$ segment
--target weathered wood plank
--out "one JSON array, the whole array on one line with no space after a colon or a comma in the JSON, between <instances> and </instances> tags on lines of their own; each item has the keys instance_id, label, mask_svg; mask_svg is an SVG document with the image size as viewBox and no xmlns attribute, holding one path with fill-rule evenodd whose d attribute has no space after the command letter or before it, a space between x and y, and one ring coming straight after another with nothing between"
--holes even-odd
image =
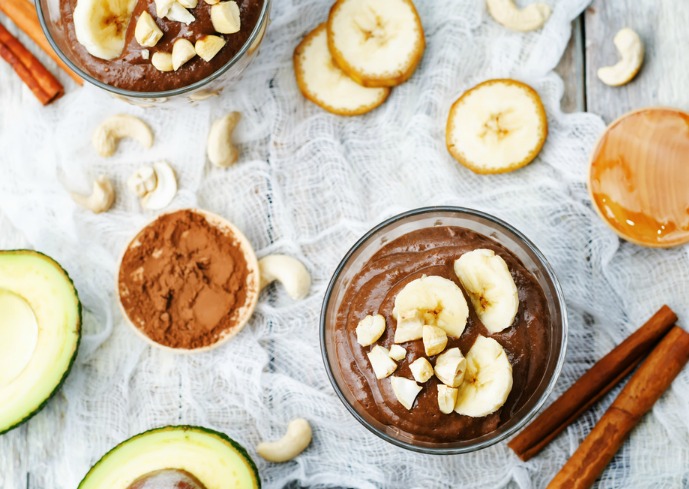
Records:
<instances>
[{"instance_id":1,"label":"weathered wood plank","mask_svg":"<svg viewBox=\"0 0 689 489\"><path fill-rule=\"evenodd\" d=\"M584 27L586 46L585 52L587 111L599 114L608 122L633 109L648 106L671 106L689 110L689 96L686 91L689 86L689 53L687 49L689 42L689 1L626 0L594 0L586 11ZM646 48L645 61L640 73L633 81L622 87L608 87L597 78L597 69L617 62L617 53L613 43L613 37L622 27L629 27L635 30L644 41Z\"/></svg>"},{"instance_id":2,"label":"weathered wood plank","mask_svg":"<svg viewBox=\"0 0 689 489\"><path fill-rule=\"evenodd\" d=\"M573 21L571 38L561 60L555 70L562 78L565 86L565 90L562 101L562 109L566 112L577 112L586 110L585 75L584 41L583 34L583 17L581 16Z\"/></svg>"}]
</instances>

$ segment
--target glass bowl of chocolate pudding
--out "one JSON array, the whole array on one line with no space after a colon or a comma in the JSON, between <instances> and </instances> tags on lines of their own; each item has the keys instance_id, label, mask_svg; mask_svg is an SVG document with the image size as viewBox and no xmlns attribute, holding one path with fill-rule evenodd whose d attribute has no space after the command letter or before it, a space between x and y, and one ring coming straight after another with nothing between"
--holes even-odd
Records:
<instances>
[{"instance_id":1,"label":"glass bowl of chocolate pudding","mask_svg":"<svg viewBox=\"0 0 689 489\"><path fill-rule=\"evenodd\" d=\"M367 232L347 253L335 271L326 291L320 318L321 349L327 373L336 393L349 412L370 431L387 442L412 451L441 455L465 453L485 448L508 438L522 428L540 409L553 389L564 363L567 341L567 316L563 293L551 266L532 242L512 226L486 213L465 208L444 206L415 209L388 219ZM392 354L397 323L393 305L397 295L410 281L429 276L439 276L452 281L460 287L468 305L466 325L459 337L449 337L445 351L458 348L465 357L481 335L496 340L502 347L511 366L512 384L501 407L484 416L468 416L453 410L441 412L439 405L440 379L437 373L422 384L409 366L417 359L426 356L430 363L437 363L439 357L428 356L421 340L401 343L405 351L395 359L397 366L393 376L416 380L421 389L410 408L404 406L391 385L393 377L380 378L372 369L368 354L377 344ZM468 292L454 271L453 264L462 255L476 249L488 249L504 260L516 287L518 306L511 326L492 334L480 320ZM374 345L361 346L355 329L366 315L382 315L385 320L385 330Z\"/></svg>"},{"instance_id":2,"label":"glass bowl of chocolate pudding","mask_svg":"<svg viewBox=\"0 0 689 489\"><path fill-rule=\"evenodd\" d=\"M87 15L75 15L75 10L81 1L85 10L93 0L35 0L38 16L45 34L56 53L70 68L86 81L134 105L148 106L170 101L196 102L218 95L223 88L239 76L254 58L266 33L272 0L224 0L220 3L232 3L239 15L235 19L237 32L226 34L218 32L217 24L211 20L211 5L204 0L167 1L176 6L176 14L168 13L172 20L158 11L157 4L164 0L130 0L131 9L126 11L118 29L123 29L122 41L109 44L96 37L94 42L92 31L98 31L98 24L87 29L82 19ZM181 39L187 39L198 53L175 69L169 65L174 44ZM149 21L148 37L136 33L143 16ZM168 64L166 71L161 71L159 62L153 63L154 55L157 60L167 56ZM203 58L197 41L212 39L216 49L206 42ZM196 6L184 9L183 4ZM147 39L142 46L141 39ZM75 22L80 22L78 30Z\"/></svg>"}]
</instances>

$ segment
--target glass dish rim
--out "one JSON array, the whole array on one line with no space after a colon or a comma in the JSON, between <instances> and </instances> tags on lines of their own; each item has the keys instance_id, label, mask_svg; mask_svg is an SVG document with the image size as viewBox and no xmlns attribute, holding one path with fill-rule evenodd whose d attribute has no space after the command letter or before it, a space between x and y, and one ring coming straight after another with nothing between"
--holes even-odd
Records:
<instances>
[{"instance_id":1,"label":"glass dish rim","mask_svg":"<svg viewBox=\"0 0 689 489\"><path fill-rule=\"evenodd\" d=\"M118 88L103 82L97 79L77 66L57 45L49 31L44 10L41 4L41 0L33 0L41 27L50 45L57 55L64 63L84 80L102 89L119 96L141 99L167 98L188 93L203 87L224 74L242 59L262 30L264 23L269 22L268 15L272 0L265 0L257 22L250 36L238 52L222 67L208 76L189 85L169 90L154 92L142 92ZM265 27L267 33L267 23Z\"/></svg>"},{"instance_id":2,"label":"glass dish rim","mask_svg":"<svg viewBox=\"0 0 689 489\"><path fill-rule=\"evenodd\" d=\"M341 402L357 421L373 434L393 445L415 452L434 455L453 455L477 451L498 443L513 435L528 423L542 407L552 392L564 366L568 340L568 325L567 310L563 291L551 265L535 244L522 233L511 225L496 217L478 210L457 206L427 206L406 211L386 219L372 228L356 241L337 266L326 289L319 317L319 333L321 353L327 375L332 386ZM459 447L435 447L417 446L405 441L400 440L376 428L363 418L345 397L332 372L325 341L327 307L334 287L348 261L355 252L377 232L401 220L418 215L438 213L438 212L466 214L484 219L503 228L512 233L524 243L529 250L536 256L553 285L561 313L562 340L558 354L557 364L549 381L540 398L523 418L509 429L495 437L487 439L475 444Z\"/></svg>"}]
</instances>

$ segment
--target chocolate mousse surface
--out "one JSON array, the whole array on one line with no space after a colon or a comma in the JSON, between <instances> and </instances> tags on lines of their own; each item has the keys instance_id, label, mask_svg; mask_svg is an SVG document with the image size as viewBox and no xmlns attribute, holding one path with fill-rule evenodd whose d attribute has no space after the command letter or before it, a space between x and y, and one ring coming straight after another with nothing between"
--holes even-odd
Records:
<instances>
[{"instance_id":1,"label":"chocolate mousse surface","mask_svg":"<svg viewBox=\"0 0 689 489\"><path fill-rule=\"evenodd\" d=\"M60 0L61 19L68 38L66 44L79 65L95 78L114 87L139 92L160 92L184 87L209 76L226 64L244 46L259 20L264 0L236 0L240 10L241 27L239 32L232 34L218 34L213 27L210 16L210 5L203 0L199 0L197 7L189 10L196 19L188 25L157 16L155 0L138 0L127 29L124 49L120 57L112 60L105 60L92 56L77 40L73 20L73 12L78 0ZM197 56L186 63L176 71L162 72L153 67L150 58L157 51L171 53L174 42L183 37L193 43L203 35L216 35L224 38L227 42L217 55L207 62ZM153 48L140 46L134 36L137 19L144 10L148 11L163 32L163 36ZM144 59L142 51L149 50L149 59Z\"/></svg>"},{"instance_id":2,"label":"chocolate mousse surface","mask_svg":"<svg viewBox=\"0 0 689 489\"><path fill-rule=\"evenodd\" d=\"M514 255L494 240L464 228L443 226L423 229L406 234L384 245L352 279L337 313L335 332L336 355L346 387L369 415L381 423L401 430L413 439L426 442L445 442L470 440L492 432L507 421L526 403L539 384L548 359L550 336L548 307L543 290L532 275ZM393 344L396 322L392 313L395 297L406 284L424 275L436 275L452 280L462 289L469 307L469 320L460 339L450 338L446 349L458 347L465 356L479 334L496 340L503 346L513 369L513 387L505 405L494 413L477 419L455 413L443 414L438 408L437 385L441 382L434 376L425 383L411 410L405 409L397 400L392 390L390 378L377 380L366 354L371 349L357 344L355 329L359 321L369 314L380 314L385 316L387 327L377 344L389 349ZM467 295L454 272L454 261L464 253L479 248L491 249L505 260L517 286L519 297L519 309L513 325L499 333L491 335L479 320ZM419 340L401 344L407 351L406 358L399 362L394 375L412 379L410 364L419 357L425 357L423 342Z\"/></svg>"}]
</instances>

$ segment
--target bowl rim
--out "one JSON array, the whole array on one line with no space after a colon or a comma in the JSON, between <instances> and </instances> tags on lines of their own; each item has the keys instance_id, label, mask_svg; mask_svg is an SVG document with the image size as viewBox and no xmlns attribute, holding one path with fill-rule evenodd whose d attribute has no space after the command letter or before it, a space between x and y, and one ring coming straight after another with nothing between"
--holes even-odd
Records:
<instances>
[{"instance_id":1,"label":"bowl rim","mask_svg":"<svg viewBox=\"0 0 689 489\"><path fill-rule=\"evenodd\" d=\"M452 455L473 452L496 444L513 435L533 419L551 394L563 368L568 342L568 325L567 310L563 291L551 265L534 243L513 226L494 216L484 212L464 207L444 205L440 206L429 206L409 210L386 219L369 230L350 248L336 268L326 289L319 318L319 333L321 353L327 375L338 397L353 417L369 431L386 441L396 446L415 452L436 455ZM554 288L558 306L561 312L562 339L554 371L540 398L526 415L509 429L499 435L474 444L460 447L434 447L418 446L398 439L377 429L364 419L345 397L332 372L325 341L326 331L326 317L327 307L334 287L347 263L355 252L376 233L394 223L410 217L438 213L459 213L481 218L504 228L521 240L538 259Z\"/></svg>"},{"instance_id":2,"label":"bowl rim","mask_svg":"<svg viewBox=\"0 0 689 489\"><path fill-rule=\"evenodd\" d=\"M588 194L597 215L606 225L611 230L620 238L635 245L643 247L659 249L669 249L685 245L689 242L689 232L685 238L668 243L662 243L646 241L637 238L627 234L616 228L613 224L617 220L606 216L604 211L600 207L594 196L592 181L593 177L594 156L600 148L602 142L608 135L610 130L629 117L646 112L668 112L684 114L689 116L689 112L680 108L660 105L655 105L633 109L619 116L609 123L598 137L588 157L588 172L586 182Z\"/></svg>"},{"instance_id":3,"label":"bowl rim","mask_svg":"<svg viewBox=\"0 0 689 489\"><path fill-rule=\"evenodd\" d=\"M45 12L41 4L41 0L33 0L35 5L41 27L50 45L57 55L64 63L84 80L102 89L119 96L140 99L146 99L167 98L191 92L204 87L227 72L232 67L243 58L259 35L266 35L261 30L266 29L272 0L263 0L263 5L257 22L252 32L240 49L231 59L220 68L206 77L191 84L178 88L156 92L143 92L119 88L103 82L81 69L62 51L54 40L48 28Z\"/></svg>"},{"instance_id":4,"label":"bowl rim","mask_svg":"<svg viewBox=\"0 0 689 489\"><path fill-rule=\"evenodd\" d=\"M117 271L115 275L115 294L118 306L124 320L139 338L143 339L149 345L159 349L177 354L192 354L210 351L222 346L241 332L248 323L253 315L257 306L260 294L260 272L254 248L244 233L227 219L215 213L196 207L185 207L177 209L168 210L158 214L146 222L143 226L139 227L124 247L117 262ZM247 306L244 314L233 328L221 336L214 342L203 347L193 348L172 347L158 342L149 337L138 327L134 324L124 306L120 294L120 271L124 257L143 231L157 221L161 217L187 211L206 217L209 224L223 231L229 231L237 240L247 262L249 273L247 277L247 283L256 285L256 290Z\"/></svg>"}]
</instances>

